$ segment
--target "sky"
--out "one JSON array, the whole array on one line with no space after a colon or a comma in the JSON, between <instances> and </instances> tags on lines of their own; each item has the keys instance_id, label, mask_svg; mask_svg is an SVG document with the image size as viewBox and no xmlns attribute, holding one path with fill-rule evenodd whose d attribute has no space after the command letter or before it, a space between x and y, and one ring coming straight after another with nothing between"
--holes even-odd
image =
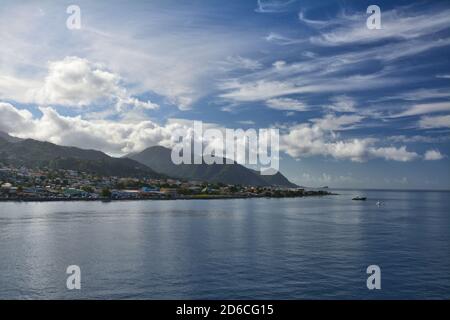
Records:
<instances>
[{"instance_id":1,"label":"sky","mask_svg":"<svg viewBox=\"0 0 450 320\"><path fill-rule=\"evenodd\" d=\"M101 150L113 156L120 156L156 145L171 146L175 129L189 127L194 119L218 128L275 128L280 130L280 171L292 181L302 186L324 186L349 188L420 189L450 189L450 3L446 1L327 1L271 0L222 1L212 0L180 1L0 1L0 130L21 138L31 138L66 145ZM381 29L369 29L367 7L374 4L381 9ZM66 23L71 14L66 11L69 4L80 7L81 29L69 29Z\"/></svg>"}]
</instances>

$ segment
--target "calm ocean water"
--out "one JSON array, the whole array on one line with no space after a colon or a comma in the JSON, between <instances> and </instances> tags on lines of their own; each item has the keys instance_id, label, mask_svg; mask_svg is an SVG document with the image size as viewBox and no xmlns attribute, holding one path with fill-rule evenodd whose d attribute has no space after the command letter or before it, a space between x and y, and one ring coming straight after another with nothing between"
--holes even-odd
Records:
<instances>
[{"instance_id":1,"label":"calm ocean water","mask_svg":"<svg viewBox=\"0 0 450 320\"><path fill-rule=\"evenodd\" d=\"M339 191L340 195L323 197L288 199L265 199L150 201L98 203L86 202L42 203L0 203L0 299L26 299L132 298L143 299L343 299L353 298L360 299L398 298L403 299L450 298L450 192L354 191ZM81 290L66 290L66 267L74 264L81 267ZM366 267L373 264L380 266L382 290L368 290L366 286ZM353 195L366 195L367 201L351 201ZM377 199L386 202L381 208L376 206Z\"/></svg>"}]
</instances>

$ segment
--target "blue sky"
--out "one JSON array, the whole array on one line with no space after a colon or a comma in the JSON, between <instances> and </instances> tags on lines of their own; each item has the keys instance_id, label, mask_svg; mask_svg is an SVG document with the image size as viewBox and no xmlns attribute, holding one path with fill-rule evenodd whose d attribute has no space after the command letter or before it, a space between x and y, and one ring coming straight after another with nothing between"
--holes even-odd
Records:
<instances>
[{"instance_id":1,"label":"blue sky","mask_svg":"<svg viewBox=\"0 0 450 320\"><path fill-rule=\"evenodd\" d=\"M401 1L303 1L299 0L199 1L25 1L21 2L1 0L0 18L0 129L20 137L27 137L86 148L95 148L117 156L158 144L170 146L172 131L189 124L189 120L199 120L220 128L279 128L281 135L281 172L300 185L369 188L450 189L450 54L450 4L446 1L421 2ZM66 27L66 8L73 3L81 8L81 30L71 30ZM377 4L381 10L381 31L366 28L367 6Z\"/></svg>"}]
</instances>

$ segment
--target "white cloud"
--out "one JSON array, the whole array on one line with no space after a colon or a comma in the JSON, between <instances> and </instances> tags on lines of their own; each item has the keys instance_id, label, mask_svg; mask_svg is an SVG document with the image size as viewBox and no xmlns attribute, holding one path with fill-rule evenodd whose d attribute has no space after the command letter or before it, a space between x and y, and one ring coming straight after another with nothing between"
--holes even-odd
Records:
<instances>
[{"instance_id":1,"label":"white cloud","mask_svg":"<svg viewBox=\"0 0 450 320\"><path fill-rule=\"evenodd\" d=\"M97 149L113 155L122 155L129 152L141 150L149 146L159 144L167 146L171 144L172 133L179 128L183 128L184 124L174 122L161 126L151 121L128 122L124 121L120 122L105 120L87 120L78 116L74 117L62 116L50 107L38 109L42 112L42 117L33 117L31 113L25 110L20 110L7 103L0 103L0 112L2 116L0 120L0 131L4 131L22 138L31 138L63 145L92 149Z\"/></svg>"},{"instance_id":2,"label":"white cloud","mask_svg":"<svg viewBox=\"0 0 450 320\"><path fill-rule=\"evenodd\" d=\"M329 131L339 130L350 129L349 125L353 125L358 123L362 121L365 117L358 115L345 115L337 117L331 114L327 114L325 117L318 119L312 119L310 120L323 130L331 130Z\"/></svg>"},{"instance_id":3,"label":"white cloud","mask_svg":"<svg viewBox=\"0 0 450 320\"><path fill-rule=\"evenodd\" d=\"M265 38L266 41L280 45L284 46L285 45L290 45L299 44L306 41L303 39L295 39L287 37L278 33L272 32L270 32Z\"/></svg>"},{"instance_id":4,"label":"white cloud","mask_svg":"<svg viewBox=\"0 0 450 320\"><path fill-rule=\"evenodd\" d=\"M305 13L302 11L301 10L298 14L298 16L299 20L310 26L317 28L329 27L330 26L334 24L338 24L342 22L338 20L337 21L329 20L314 20L306 18Z\"/></svg>"},{"instance_id":5,"label":"white cloud","mask_svg":"<svg viewBox=\"0 0 450 320\"><path fill-rule=\"evenodd\" d=\"M303 156L317 155L355 161L365 161L374 157L398 160L414 158L414 153L406 149L378 145L381 141L363 137L354 139L341 138L338 132L361 126L363 100L351 91L363 90L363 95L370 95L378 88L413 88L409 85L419 80L422 86L427 73L413 72L425 66L401 59L450 44L447 33L436 33L450 23L442 18L448 15L448 10L410 14L407 7L381 13L384 31L365 30L365 11L358 15L344 15L329 21L310 20L301 12L298 19L318 31L313 39L301 38L300 34L307 34L311 30L283 30L279 24L273 33L259 25L242 32L242 25L224 24L220 14L216 23L209 20L211 12L192 10L192 6L170 6L170 13L160 10L145 10L145 20L136 12L136 18L127 23L120 16L127 16L120 6L108 13L120 12L112 18L86 6L86 11L94 14L80 32L67 33L64 27L64 15L54 15L55 6L28 4L21 6L5 6L0 12L0 43L8 44L0 47L0 100L29 103L63 104L81 108L102 100L117 110L76 110L84 115L77 117L64 117L53 109L42 109L43 117L33 117L31 113L3 103L0 124L5 131L17 130L43 140L89 146L117 154L137 149L154 141L168 141L168 124L159 125L152 121L142 121L146 110L158 108L157 103L137 98L146 92L156 93L183 110L193 107L198 99L216 93L218 79L224 79L218 95L226 100L226 110L237 111L240 102L259 101L275 109L291 111L279 113L289 115L306 109L306 102L335 95L327 109L337 112L358 113L347 117L328 115L305 124L291 127L282 138L291 153ZM448 89L442 88L406 92L402 99L412 101L448 97ZM426 107L427 103L407 110L392 111L394 116L423 115L433 112L450 111L448 107ZM259 12L278 12L291 9L291 1L258 1ZM449 128L449 116L422 117L418 124L423 128ZM350 46L330 51L314 46L369 43L390 38L397 40L381 42L369 47ZM299 45L299 48L284 47L277 51L260 37L267 34L268 43L283 45ZM118 109L122 112L117 121L101 120L113 117ZM411 76L404 77L401 67L407 64ZM44 19L38 13L37 6L42 6L47 15ZM68 55L78 55L78 61L66 61ZM62 22L48 19L49 15L63 17ZM298 53L298 61L292 62L291 51ZM230 80L231 71L240 76ZM38 132L37 125L49 127ZM292 94L299 94L298 100L290 98ZM76 62L80 65L71 69L71 64ZM443 74L436 77L445 79L448 75ZM44 68L49 60L50 71ZM151 130L153 138L145 137Z\"/></svg>"},{"instance_id":6,"label":"white cloud","mask_svg":"<svg viewBox=\"0 0 450 320\"><path fill-rule=\"evenodd\" d=\"M348 96L344 95L340 95L332 98L332 102L333 104L329 106L329 110L330 109L337 112L356 112L356 104L355 100Z\"/></svg>"},{"instance_id":7,"label":"white cloud","mask_svg":"<svg viewBox=\"0 0 450 320\"><path fill-rule=\"evenodd\" d=\"M0 46L0 99L25 102L24 92L31 88L40 89L34 82L41 82L47 71L44 67L48 61L58 61L67 56L75 55L91 61L101 62L111 74L118 75L128 84L133 86L128 87L130 96L137 97L144 93L152 92L165 98L165 102L172 104L184 110L191 108L198 99L212 93L215 89L215 80L224 73L218 62L234 55L245 57L260 41L257 37L259 30L249 27L245 32L233 26L214 23L205 28L205 19L210 13L205 6L198 6L194 9L187 5L170 5L170 10L155 10L157 6L165 7L165 3L148 5L149 10L145 10L145 15L138 7L119 4L106 13L95 4L87 2L82 5L85 11L90 13L89 20L85 19L81 32L69 32L65 26L65 11L52 3L34 3L28 2L2 6L0 13L0 43L5 44ZM41 91L42 97L54 99L68 98L72 100L69 95L57 96L50 92ZM12 89L10 78L17 82ZM131 15L135 15L136 19L126 19ZM40 11L47 13L41 16Z\"/></svg>"},{"instance_id":8,"label":"white cloud","mask_svg":"<svg viewBox=\"0 0 450 320\"><path fill-rule=\"evenodd\" d=\"M343 92L357 92L368 88L372 90L389 86L403 85L407 82L414 81L414 78L404 79L398 78L394 68L385 68L370 74L355 73L355 67L368 61L378 60L386 62L392 59L412 53L403 45L398 47L384 46L365 50L315 58L297 62L289 63L283 60L276 60L271 67L260 70L238 77L224 80L219 87L222 92L219 97L238 102L258 101L295 94L339 93L337 99L346 97L347 101L336 101L335 109L342 109L345 102L348 110L352 107L350 100ZM345 77L341 77L341 73L347 73Z\"/></svg>"},{"instance_id":9,"label":"white cloud","mask_svg":"<svg viewBox=\"0 0 450 320\"><path fill-rule=\"evenodd\" d=\"M304 56L308 58L312 58L311 59L316 57L317 55L313 52L309 51L305 51L301 54Z\"/></svg>"},{"instance_id":10,"label":"white cloud","mask_svg":"<svg viewBox=\"0 0 450 320\"><path fill-rule=\"evenodd\" d=\"M297 111L305 111L308 109L306 105L302 102L298 100L289 98L274 98L266 101L266 105L270 108L278 110Z\"/></svg>"},{"instance_id":11,"label":"white cloud","mask_svg":"<svg viewBox=\"0 0 450 320\"><path fill-rule=\"evenodd\" d=\"M356 50L348 50L341 53L328 55L324 53L292 63L288 63L284 61L276 62L273 67L260 70L225 82L220 88L223 92L220 97L237 102L258 101L298 94L345 93L378 88L401 86L423 80L420 73L412 77L402 78L395 61L420 54L426 51L450 45L450 39L445 34L437 39L423 36L435 34L444 28L450 28L447 16L448 10L430 10L419 14L409 7L400 7L395 10L382 12L384 30L368 30L365 24L367 16L364 11L359 15L343 15L328 21L318 21L306 19L302 11L298 17L305 23L316 29L321 35L312 39L326 42L330 45L347 44L354 42L372 42L398 36L399 41L382 42L377 46L361 47ZM406 93L396 98L408 100L419 100L448 97L448 90L444 89L424 89ZM282 45L297 44L306 40L290 38L276 32L270 32L265 40ZM354 112L355 104L349 101L336 101L329 107L336 112ZM370 74L356 73L362 65L380 65L380 71ZM420 67L414 65L410 68ZM318 44L313 41L313 46Z\"/></svg>"},{"instance_id":12,"label":"white cloud","mask_svg":"<svg viewBox=\"0 0 450 320\"><path fill-rule=\"evenodd\" d=\"M419 127L423 129L445 128L450 128L450 115L446 115L444 116L428 116L422 117L419 121Z\"/></svg>"},{"instance_id":13,"label":"white cloud","mask_svg":"<svg viewBox=\"0 0 450 320\"><path fill-rule=\"evenodd\" d=\"M160 106L150 101L142 101L137 98L130 95L125 87L121 84L121 80L120 76L107 70L100 64L93 63L85 59L73 56L69 56L61 60L53 61L48 63L48 72L44 79L40 81L31 81L13 78L13 83L17 91L22 91L17 94L13 91L8 94L3 94L14 100L26 103L32 103L40 105L54 105L72 107L87 107L97 103L104 104L106 103L115 105L117 111L123 110L127 107L150 110L159 108ZM11 84L11 78L0 78L0 92L9 88L2 85L3 81Z\"/></svg>"},{"instance_id":14,"label":"white cloud","mask_svg":"<svg viewBox=\"0 0 450 320\"><path fill-rule=\"evenodd\" d=\"M436 160L440 160L444 158L444 157L440 152L439 150L427 150L424 156L425 161L426 160L432 161Z\"/></svg>"},{"instance_id":15,"label":"white cloud","mask_svg":"<svg viewBox=\"0 0 450 320\"><path fill-rule=\"evenodd\" d=\"M178 132L189 138L195 137L198 141L208 145L217 144L217 139L213 137L205 138L193 135L193 121L182 119L169 119L165 124L161 125L149 120L141 121L86 120L79 116L73 117L60 115L57 111L49 107L39 109L43 116L33 118L29 112L19 110L10 104L0 103L0 112L5 116L0 119L0 131L4 131L20 138L30 138L50 142L61 145L100 150L114 156L120 156L132 152L140 151L150 146L159 145L171 148L176 142ZM203 129L212 128L225 132L225 128L213 123L203 123ZM10 126L12 120L16 121L21 126ZM237 140L238 145L246 142ZM236 159L241 162L246 159Z\"/></svg>"},{"instance_id":16,"label":"white cloud","mask_svg":"<svg viewBox=\"0 0 450 320\"><path fill-rule=\"evenodd\" d=\"M48 64L48 73L41 88L29 90L30 100L38 104L47 104L73 106L81 107L90 105L102 99L108 99L123 94L124 89L119 86L119 76L104 69L102 66L91 63L86 59L71 56L58 61L53 61Z\"/></svg>"},{"instance_id":17,"label":"white cloud","mask_svg":"<svg viewBox=\"0 0 450 320\"><path fill-rule=\"evenodd\" d=\"M149 120L143 121L135 121L87 120L79 116L73 117L60 115L53 108L38 108L43 116L34 118L29 111L18 109L8 103L0 103L0 131L4 131L22 138L32 138L52 142L57 144L96 149L106 152L112 155L120 155L141 150L152 145L161 145L169 147L175 142L173 134L178 130L182 130L188 135L192 134L192 120L173 119L161 125ZM376 140L370 138L346 140L339 140L337 136L332 130L346 130L352 122L347 116L329 118L325 121L317 121L311 124L301 124L289 127L280 137L280 150L296 158L312 156L330 156L337 159L356 161L365 161L375 157L398 161L410 161L417 157L416 153L407 151L405 147L400 148L375 146ZM204 127L214 127L221 130L225 129L215 124L205 124ZM359 121L354 117L353 123ZM208 144L214 141L203 141Z\"/></svg>"},{"instance_id":18,"label":"white cloud","mask_svg":"<svg viewBox=\"0 0 450 320\"><path fill-rule=\"evenodd\" d=\"M250 70L254 71L262 68L262 64L259 61L252 59L239 56L230 56L225 59L225 61L221 63L226 71L239 69Z\"/></svg>"},{"instance_id":19,"label":"white cloud","mask_svg":"<svg viewBox=\"0 0 450 320\"><path fill-rule=\"evenodd\" d=\"M293 94L310 93L317 93L366 90L368 85L372 88L383 87L388 83L400 82L398 79L392 78L388 80L381 78L379 74L373 74L371 75L357 75L351 76L341 79L336 79L332 77L320 79L315 75L308 79L307 77L299 78L293 77L289 79L280 80L264 79L259 79L243 82L237 79L229 80L221 84L218 88L226 92L219 95L222 98L239 102L260 101Z\"/></svg>"},{"instance_id":20,"label":"white cloud","mask_svg":"<svg viewBox=\"0 0 450 320\"><path fill-rule=\"evenodd\" d=\"M349 159L355 162L362 162L367 160L368 156L368 148L372 141L371 139L354 139L347 141L341 141L329 142L325 144L325 151L331 156L337 159ZM377 155L382 156L383 155Z\"/></svg>"},{"instance_id":21,"label":"white cloud","mask_svg":"<svg viewBox=\"0 0 450 320\"><path fill-rule=\"evenodd\" d=\"M273 63L273 67L277 70L281 70L286 66L286 62L282 60L278 60Z\"/></svg>"},{"instance_id":22,"label":"white cloud","mask_svg":"<svg viewBox=\"0 0 450 320\"><path fill-rule=\"evenodd\" d=\"M286 133L280 137L280 149L295 158L315 156L323 156L343 160L345 159L356 162L363 162L373 158L381 158L386 160L401 161L411 161L417 158L419 154L407 150L405 146L398 148L392 146L388 147L378 147L374 145L378 140L371 138L359 138L348 140L339 140L337 134L333 131L347 130L363 118L359 116L345 116L337 117L329 115L324 118L312 120L314 124L302 124L293 126L287 129Z\"/></svg>"},{"instance_id":23,"label":"white cloud","mask_svg":"<svg viewBox=\"0 0 450 320\"><path fill-rule=\"evenodd\" d=\"M387 137L387 140L397 143L444 143L449 141L450 140L450 136L444 136L440 135L435 137L427 136L415 135L411 136L401 135L397 135L395 136L391 136Z\"/></svg>"},{"instance_id":24,"label":"white cloud","mask_svg":"<svg viewBox=\"0 0 450 320\"><path fill-rule=\"evenodd\" d=\"M27 110L21 110L17 109L9 103L0 102L0 130L9 133L19 129L27 126L31 122L33 117L31 113Z\"/></svg>"},{"instance_id":25,"label":"white cloud","mask_svg":"<svg viewBox=\"0 0 450 320\"><path fill-rule=\"evenodd\" d=\"M449 24L448 17L450 13L448 9L424 12L419 13L410 11L405 7L387 11L382 11L382 28L378 30L371 30L366 27L366 20L368 16L365 12L353 15L343 14L328 23L324 21L320 22L307 20L303 19L302 21L308 23L310 26L319 28L330 27L328 31L324 31L318 36L311 37L311 41L316 44L323 45L340 45L354 43L369 43L391 38L395 38L405 40L417 38L449 28Z\"/></svg>"},{"instance_id":26,"label":"white cloud","mask_svg":"<svg viewBox=\"0 0 450 320\"><path fill-rule=\"evenodd\" d=\"M376 140L367 138L363 139L341 140L337 140L330 134L315 126L311 126L303 125L303 126L292 128L287 135L282 136L282 150L294 158L298 158L314 156L321 156L330 157L341 160L348 160L356 162L364 162L372 158L381 158L386 160L401 161L405 162L414 160L418 157L418 153L407 151L405 145L399 148L393 147L373 147Z\"/></svg>"},{"instance_id":27,"label":"white cloud","mask_svg":"<svg viewBox=\"0 0 450 320\"><path fill-rule=\"evenodd\" d=\"M42 82L31 79L21 79L14 76L3 74L2 76L0 73L0 99L8 100L11 99L17 101L26 103L29 102L29 96L28 91L29 93L30 88L37 88Z\"/></svg>"},{"instance_id":28,"label":"white cloud","mask_svg":"<svg viewBox=\"0 0 450 320\"><path fill-rule=\"evenodd\" d=\"M257 0L257 8L254 10L259 13L271 13L282 12L286 10L287 10L289 5L296 1L297 0Z\"/></svg>"},{"instance_id":29,"label":"white cloud","mask_svg":"<svg viewBox=\"0 0 450 320\"><path fill-rule=\"evenodd\" d=\"M406 150L406 146L399 147L401 148L392 147L370 148L369 151L372 156L383 158L387 160L391 160L405 162L413 160L417 158L418 158L418 154L414 152L411 152Z\"/></svg>"},{"instance_id":30,"label":"white cloud","mask_svg":"<svg viewBox=\"0 0 450 320\"><path fill-rule=\"evenodd\" d=\"M378 102L382 101L391 100L397 100L397 99L409 101L416 101L432 99L441 98L449 98L450 94L449 89L445 88L435 88L431 89L421 89L411 90L394 95L390 96L383 97L373 100Z\"/></svg>"},{"instance_id":31,"label":"white cloud","mask_svg":"<svg viewBox=\"0 0 450 320\"><path fill-rule=\"evenodd\" d=\"M145 102L133 97L128 97L124 98L118 98L117 107L120 110L124 108L126 106L132 106L138 109L150 110L154 110L159 108L159 105L150 101L149 100Z\"/></svg>"},{"instance_id":32,"label":"white cloud","mask_svg":"<svg viewBox=\"0 0 450 320\"><path fill-rule=\"evenodd\" d=\"M255 125L255 122L251 120L240 120L242 121L238 121L238 123L245 125Z\"/></svg>"},{"instance_id":33,"label":"white cloud","mask_svg":"<svg viewBox=\"0 0 450 320\"><path fill-rule=\"evenodd\" d=\"M398 114L395 114L390 117L395 118L420 115L426 114L446 111L450 111L450 102L438 102L434 103L431 103L417 104L407 110L404 111Z\"/></svg>"},{"instance_id":34,"label":"white cloud","mask_svg":"<svg viewBox=\"0 0 450 320\"><path fill-rule=\"evenodd\" d=\"M289 83L285 82L273 81L269 81L259 80L259 81L247 83L241 83L237 81L229 81L221 85L221 89L228 90L229 92L221 94L221 98L229 99L242 102L251 101L256 101L267 100L271 98L295 93L298 93L301 89L296 87Z\"/></svg>"},{"instance_id":35,"label":"white cloud","mask_svg":"<svg viewBox=\"0 0 450 320\"><path fill-rule=\"evenodd\" d=\"M146 91L150 90L166 98L167 102L176 106L181 110L189 110L197 100L215 91L215 80L226 72L221 63L231 56L245 56L255 45L256 37L251 29L244 33L237 33L233 28L220 26L211 26L207 28L179 23L185 20L196 21L195 17L197 13L193 13L188 17L179 17L175 12L170 16L166 16L163 23L157 13L149 14L145 28L152 31L146 41L134 35L141 33L140 25L130 31L114 30L114 37L93 36L91 41L96 44L89 53L95 60L108 62L108 66L137 85L135 91ZM241 61L241 68L244 64L250 61Z\"/></svg>"}]
</instances>

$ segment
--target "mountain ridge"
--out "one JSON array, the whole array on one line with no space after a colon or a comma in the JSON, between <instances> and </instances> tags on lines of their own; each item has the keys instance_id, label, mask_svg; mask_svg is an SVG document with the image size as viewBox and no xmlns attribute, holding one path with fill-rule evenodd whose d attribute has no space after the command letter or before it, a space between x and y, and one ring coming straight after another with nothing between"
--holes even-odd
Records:
<instances>
[{"instance_id":1,"label":"mountain ridge","mask_svg":"<svg viewBox=\"0 0 450 320\"><path fill-rule=\"evenodd\" d=\"M2 139L8 142L10 142L12 143L21 141L24 140L16 137L11 136L8 134L2 131L0 131L0 139Z\"/></svg>"},{"instance_id":2,"label":"mountain ridge","mask_svg":"<svg viewBox=\"0 0 450 320\"><path fill-rule=\"evenodd\" d=\"M45 167L56 169L74 170L97 174L101 176L136 177L163 178L172 178L239 185L298 187L279 172L274 175L262 175L257 171L245 167L237 163L225 164L175 165L171 160L171 149L160 146L149 147L141 152L129 154L121 158L112 157L101 151L70 146L60 146L50 142L16 138L0 131L0 161L6 164L21 165L32 168Z\"/></svg>"},{"instance_id":3,"label":"mountain ridge","mask_svg":"<svg viewBox=\"0 0 450 320\"><path fill-rule=\"evenodd\" d=\"M126 156L141 163L150 167L157 172L181 179L205 181L210 182L219 182L227 184L253 185L256 186L272 186L296 187L298 186L291 182L279 172L274 175L262 175L257 171L245 167L237 163L231 164L225 164L225 158L223 164L185 164L175 165L171 160L171 149L160 146L152 146L138 153L133 153Z\"/></svg>"},{"instance_id":4,"label":"mountain ridge","mask_svg":"<svg viewBox=\"0 0 450 320\"><path fill-rule=\"evenodd\" d=\"M0 161L6 164L21 165L32 168L45 167L56 169L74 170L97 174L102 176L139 177L143 176L153 178L161 178L165 176L158 173L144 165L138 162L128 158L117 158L111 157L100 151L67 146L61 146L48 142L29 139L21 139L18 141L10 142L7 133L0 134Z\"/></svg>"}]
</instances>

